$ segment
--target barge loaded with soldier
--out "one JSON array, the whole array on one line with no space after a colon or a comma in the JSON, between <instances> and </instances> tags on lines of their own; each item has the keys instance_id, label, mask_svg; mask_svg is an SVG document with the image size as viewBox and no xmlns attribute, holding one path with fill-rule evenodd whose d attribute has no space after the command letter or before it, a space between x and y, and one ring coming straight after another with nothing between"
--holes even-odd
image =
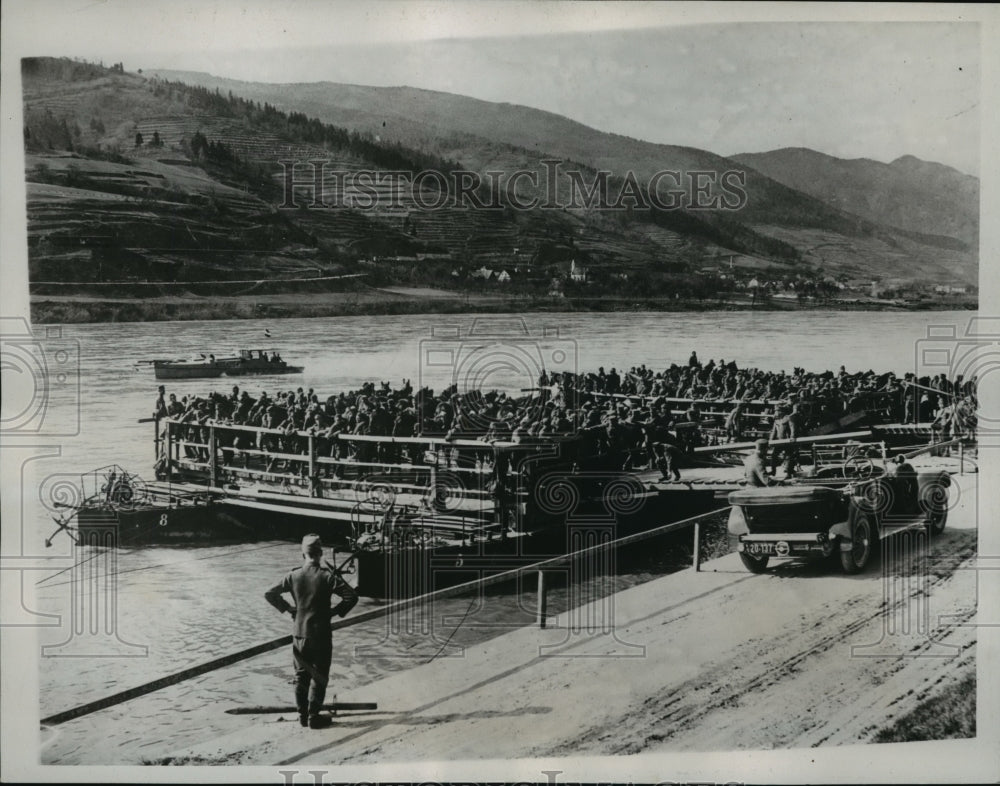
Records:
<instances>
[{"instance_id":1,"label":"barge loaded with soldier","mask_svg":"<svg viewBox=\"0 0 1000 786\"><path fill-rule=\"evenodd\" d=\"M597 538L611 539L732 506L728 529L749 570L763 569L772 557L840 554L844 570L863 570L878 539L903 526L941 530L947 510L947 470L966 471L975 442L976 381L870 372L767 372L721 361L702 364L693 353L688 364L658 371L640 367L581 374L541 372L537 386L516 396L494 390L414 389L406 379L397 387L384 382L324 397L301 388L270 397L237 388L180 398L162 388L153 413L156 480L146 485L117 466L86 475L91 488L84 503L58 523L61 531L75 512L77 533L98 544L139 545L199 538L297 538L314 531L346 553L345 570L355 571L360 594L386 598L408 597L575 550ZM916 472L906 459L933 454L940 459L933 472Z\"/></svg>"}]
</instances>

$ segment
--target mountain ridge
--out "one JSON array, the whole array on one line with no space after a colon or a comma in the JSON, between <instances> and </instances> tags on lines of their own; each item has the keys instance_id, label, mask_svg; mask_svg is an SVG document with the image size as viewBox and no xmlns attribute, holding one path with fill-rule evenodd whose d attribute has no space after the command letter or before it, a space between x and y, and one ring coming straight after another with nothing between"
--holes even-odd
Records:
<instances>
[{"instance_id":1,"label":"mountain ridge","mask_svg":"<svg viewBox=\"0 0 1000 786\"><path fill-rule=\"evenodd\" d=\"M815 196L822 193L830 204L847 209L875 222L908 231L955 237L974 250L978 245L979 217L979 180L948 165L923 160L911 155L903 155L886 164L866 158L843 159L806 148L782 148L761 153L733 155L732 159L753 167L788 186Z\"/></svg>"},{"instance_id":2,"label":"mountain ridge","mask_svg":"<svg viewBox=\"0 0 1000 786\"><path fill-rule=\"evenodd\" d=\"M785 279L814 282L836 276L948 282L964 264L965 280L975 281L975 261L949 237L893 229L807 194L743 164L698 148L660 145L601 132L555 113L408 87L373 91L365 86L341 86L331 106L330 83L302 83L314 103L284 89L283 109L234 79L194 86L166 79L167 72L133 74L65 61L24 61L25 139L29 154L29 261L42 279L116 274L222 278L247 266L265 273L317 267L328 273L357 270L376 257L411 261L364 268L373 281L425 280L452 287L478 267L542 268L525 287L543 291L557 266L574 259L592 268L602 287L674 294L733 284L714 261L742 254L746 272L771 270ZM455 210L454 193L441 210L378 211L285 209L276 164L282 156L305 161L321 156L353 171L405 169L537 170L549 155L591 177L606 170L611 188L621 188L629 173L661 171L666 167L717 170L740 166L747 172L747 203L736 210L617 210L591 205L584 208L483 211ZM142 210L155 213L159 247L149 247L137 217ZM172 239L170 227L184 215L186 235ZM223 253L227 233L233 235L230 257ZM187 234L202 247L184 250ZM419 96L416 112L403 98ZM578 133L566 143L565 129ZM93 248L79 242L97 237ZM918 166L905 160L897 168Z\"/></svg>"}]
</instances>

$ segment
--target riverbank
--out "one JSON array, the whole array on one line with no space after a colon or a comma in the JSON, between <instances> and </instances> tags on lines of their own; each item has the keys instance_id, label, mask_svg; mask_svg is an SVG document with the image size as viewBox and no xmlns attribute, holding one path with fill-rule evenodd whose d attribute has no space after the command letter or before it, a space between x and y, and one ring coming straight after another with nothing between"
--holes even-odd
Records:
<instances>
[{"instance_id":1,"label":"riverbank","mask_svg":"<svg viewBox=\"0 0 1000 786\"><path fill-rule=\"evenodd\" d=\"M334 685L338 701L377 702L377 710L342 714L329 730L300 729L294 713L228 716L224 711L247 701L236 697L243 682L258 683L250 702L280 705L289 701L287 653L272 653L249 665L219 670L209 687L167 690L45 731L47 763L302 766L350 767L356 765L556 757L570 780L570 757L655 752L796 749L819 760L823 748L880 741L880 731L910 717L932 697L951 695L976 672L976 571L966 569L976 556L978 475L954 476L956 505L945 532L931 543L934 568L920 581L905 582L901 555L889 557L884 569L847 577L827 563L778 563L765 575L748 574L734 553L703 563L701 571L683 570L556 613L544 630L530 624L483 642L448 636L444 642L390 635L386 640L411 660L372 681L356 677L368 658L362 653L340 655ZM197 741L179 745L166 727L170 722L201 730ZM933 626L925 631L899 625L926 603ZM968 729L947 734L925 724L907 739L962 737ZM460 634L465 617L458 603L447 618ZM883 602L883 583L889 577L898 591ZM350 652L357 635L336 637ZM83 731L101 744L89 746L74 732Z\"/></svg>"},{"instance_id":2,"label":"riverbank","mask_svg":"<svg viewBox=\"0 0 1000 786\"><path fill-rule=\"evenodd\" d=\"M174 295L146 298L81 295L32 295L30 305L32 323L37 324L62 324L209 320L234 320L427 314L449 314L655 312L748 311L910 311L975 310L976 303L922 303L918 306L888 305L882 301L840 300L822 302L775 299L753 302L747 298L704 300L645 298L547 298L470 295L463 293L396 289L355 292L309 292L216 296Z\"/></svg>"},{"instance_id":3,"label":"riverbank","mask_svg":"<svg viewBox=\"0 0 1000 786\"><path fill-rule=\"evenodd\" d=\"M976 553L976 475L954 477L962 491L948 527L930 548L939 565L923 582L897 583L902 592L880 606L882 571L846 577L827 563L784 563L763 575L748 574L734 554L617 593L610 602L601 600L561 613L547 628L526 627L479 646L467 647L459 659L442 658L340 695L339 701L377 701L377 711L343 715L325 731L300 730L292 713L248 718L239 730L163 756L150 752L145 763L345 766L422 761L613 755L658 752L811 748L877 742L879 730L909 716L930 697L945 693L974 674L976 657L976 596L974 571L960 570ZM935 630L920 632L893 627L922 602L932 607ZM887 577L901 576L906 570L896 556L886 562Z\"/></svg>"}]
</instances>

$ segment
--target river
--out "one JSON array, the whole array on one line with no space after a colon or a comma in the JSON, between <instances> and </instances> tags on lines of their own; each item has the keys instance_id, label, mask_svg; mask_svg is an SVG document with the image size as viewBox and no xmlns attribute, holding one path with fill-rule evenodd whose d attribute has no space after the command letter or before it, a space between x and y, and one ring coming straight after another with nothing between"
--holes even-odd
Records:
<instances>
[{"instance_id":1,"label":"river","mask_svg":"<svg viewBox=\"0 0 1000 786\"><path fill-rule=\"evenodd\" d=\"M240 386L255 396L264 391L313 387L321 397L371 381L410 379L415 387L493 387L513 391L534 385L539 368L585 370L684 364L693 349L704 362L721 359L768 370L864 370L936 373L916 365L930 326L964 332L972 312L810 312L781 312L538 314L510 317L407 316L41 326L50 382L42 433L71 435L57 439L60 453L25 464L26 485L39 493L27 495L23 512L25 553L51 556L52 570L29 573L35 610L59 616L60 625L40 629L41 645L57 645L38 660L42 717L290 632L288 622L264 603L263 592L299 561L295 544L272 542L239 545L124 549L113 554L76 551L64 534L46 551L42 541L53 531L51 499L72 500L70 488L81 472L112 463L151 476L153 424L137 422L151 414L156 392L152 369L138 361L213 352L220 357L238 348L277 348L287 362L306 367L301 376L167 382L167 390L181 396ZM282 649L43 732L43 761L51 763L135 763L160 760L165 753L244 722L222 710L244 703L290 703L291 654ZM363 683L426 658L460 654L460 646L531 620L532 595L494 594L481 603L459 598L434 606L412 634L394 634L382 623L358 626L337 637L332 691L347 699L363 700ZM88 603L73 594L71 565L85 559L89 569L113 575L107 592L115 603L102 617L112 628L95 635L74 635L70 623ZM634 583L667 568L653 561L621 582ZM554 609L570 601L557 593Z\"/></svg>"}]
</instances>

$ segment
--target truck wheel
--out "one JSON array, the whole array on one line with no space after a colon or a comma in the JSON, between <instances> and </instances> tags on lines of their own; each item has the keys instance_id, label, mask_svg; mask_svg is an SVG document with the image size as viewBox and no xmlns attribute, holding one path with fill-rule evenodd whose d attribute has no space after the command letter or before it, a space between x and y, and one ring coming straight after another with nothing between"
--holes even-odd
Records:
<instances>
[{"instance_id":1,"label":"truck wheel","mask_svg":"<svg viewBox=\"0 0 1000 786\"><path fill-rule=\"evenodd\" d=\"M850 551L840 551L840 560L843 571L848 574L857 574L865 569L874 550L876 534L871 521L867 516L860 516L855 523L852 539L852 547Z\"/></svg>"},{"instance_id":2,"label":"truck wheel","mask_svg":"<svg viewBox=\"0 0 1000 786\"><path fill-rule=\"evenodd\" d=\"M939 510L928 513L927 520L928 528L931 535L936 536L941 534L945 528L948 516L948 510L946 506L943 510Z\"/></svg>"},{"instance_id":3,"label":"truck wheel","mask_svg":"<svg viewBox=\"0 0 1000 786\"><path fill-rule=\"evenodd\" d=\"M920 506L926 513L925 519L929 534L935 536L942 533L947 522L949 506L949 496L947 486L941 483L934 483L924 488L920 496Z\"/></svg>"},{"instance_id":4,"label":"truck wheel","mask_svg":"<svg viewBox=\"0 0 1000 786\"><path fill-rule=\"evenodd\" d=\"M745 567L752 573L762 573L766 570L769 560L769 556L756 557L740 551L739 555Z\"/></svg>"}]
</instances>

